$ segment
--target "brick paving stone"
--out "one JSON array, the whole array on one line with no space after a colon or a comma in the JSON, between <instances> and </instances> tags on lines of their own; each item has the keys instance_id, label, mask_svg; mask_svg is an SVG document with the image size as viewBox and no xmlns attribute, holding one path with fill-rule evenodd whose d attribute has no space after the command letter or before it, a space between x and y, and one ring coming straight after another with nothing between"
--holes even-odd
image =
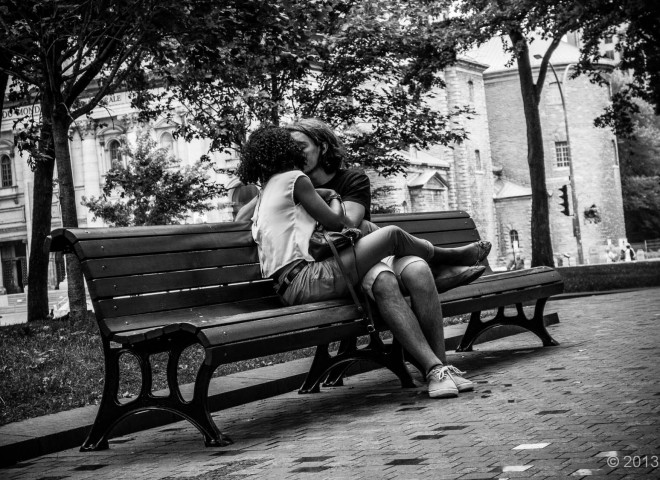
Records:
<instances>
[{"instance_id":1,"label":"brick paving stone","mask_svg":"<svg viewBox=\"0 0 660 480\"><path fill-rule=\"evenodd\" d=\"M412 370L420 386L413 389L400 389L396 377L382 369L347 378L344 387L323 389L319 395L300 395L293 392L224 410L213 415L218 425L236 444L220 449L205 448L197 430L183 422L113 439L109 451L81 453L73 449L24 462L14 467L0 470L0 478L11 480L61 476L70 479L118 480L123 478L209 480L213 478L294 479L393 479L580 478L659 478L660 468L623 468L623 456L660 455L660 348L656 340L660 334L660 288L549 302L547 312L558 312L561 324L549 328L561 346L542 349L536 336L527 333L475 346L475 352L449 353L450 361L478 382L475 391L450 400L430 400L417 372ZM621 465L611 469L601 452L616 452ZM506 466L532 466L523 472L503 471ZM513 449L520 445L546 444L543 449ZM96 465L105 465L95 470L75 470ZM587 470L596 475L580 475Z\"/></svg>"}]
</instances>

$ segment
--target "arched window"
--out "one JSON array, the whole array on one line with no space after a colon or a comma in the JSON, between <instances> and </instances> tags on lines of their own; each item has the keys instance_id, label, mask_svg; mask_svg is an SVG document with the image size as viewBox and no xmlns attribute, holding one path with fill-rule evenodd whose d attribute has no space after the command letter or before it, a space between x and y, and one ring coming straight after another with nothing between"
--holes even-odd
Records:
<instances>
[{"instance_id":1,"label":"arched window","mask_svg":"<svg viewBox=\"0 0 660 480\"><path fill-rule=\"evenodd\" d=\"M1 187L11 187L13 184L12 166L10 157L6 155L2 155L0 158L1 185Z\"/></svg>"},{"instance_id":2,"label":"arched window","mask_svg":"<svg viewBox=\"0 0 660 480\"><path fill-rule=\"evenodd\" d=\"M121 143L117 140L111 140L108 145L108 149L110 161L111 168L115 167L117 164L121 164L122 160L121 151Z\"/></svg>"},{"instance_id":3,"label":"arched window","mask_svg":"<svg viewBox=\"0 0 660 480\"><path fill-rule=\"evenodd\" d=\"M519 236L517 230L510 230L509 234L512 248L515 249L519 249L520 247L519 240Z\"/></svg>"},{"instance_id":4,"label":"arched window","mask_svg":"<svg viewBox=\"0 0 660 480\"><path fill-rule=\"evenodd\" d=\"M482 161L479 150L475 150L475 158L476 170L479 171L483 171L483 166Z\"/></svg>"},{"instance_id":5,"label":"arched window","mask_svg":"<svg viewBox=\"0 0 660 480\"><path fill-rule=\"evenodd\" d=\"M174 150L174 140L172 134L168 132L166 132L161 135L160 140L161 147L167 149L171 152L175 151Z\"/></svg>"},{"instance_id":6,"label":"arched window","mask_svg":"<svg viewBox=\"0 0 660 480\"><path fill-rule=\"evenodd\" d=\"M474 82L471 80L469 80L468 83L468 94L469 100L470 102L474 102Z\"/></svg>"}]
</instances>

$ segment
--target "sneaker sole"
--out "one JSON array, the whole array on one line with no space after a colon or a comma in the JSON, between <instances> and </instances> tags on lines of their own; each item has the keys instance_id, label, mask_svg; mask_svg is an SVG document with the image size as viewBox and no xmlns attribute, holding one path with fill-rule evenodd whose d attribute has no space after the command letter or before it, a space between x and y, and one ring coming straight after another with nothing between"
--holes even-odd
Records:
<instances>
[{"instance_id":1,"label":"sneaker sole","mask_svg":"<svg viewBox=\"0 0 660 480\"><path fill-rule=\"evenodd\" d=\"M459 393L469 392L474 390L474 385L468 385L470 386L461 387L457 387Z\"/></svg>"},{"instance_id":2,"label":"sneaker sole","mask_svg":"<svg viewBox=\"0 0 660 480\"><path fill-rule=\"evenodd\" d=\"M433 398L453 398L458 396L459 391L457 390L438 390L436 391L430 391L428 392L430 397Z\"/></svg>"}]
</instances>

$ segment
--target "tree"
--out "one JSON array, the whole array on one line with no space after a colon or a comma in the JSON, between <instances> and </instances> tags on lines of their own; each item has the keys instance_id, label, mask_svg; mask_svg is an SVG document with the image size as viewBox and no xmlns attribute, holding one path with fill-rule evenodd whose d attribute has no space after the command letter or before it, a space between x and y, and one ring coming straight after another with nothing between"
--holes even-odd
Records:
<instances>
[{"instance_id":1,"label":"tree","mask_svg":"<svg viewBox=\"0 0 660 480\"><path fill-rule=\"evenodd\" d=\"M0 30L4 39L0 46L0 69L4 75L12 77L14 83L13 100L31 101L35 98L41 106L40 133L36 134L33 128L27 129L19 140L31 153L35 171L33 230L28 290L28 320L44 317L48 307L46 290L47 256L41 249L50 225L50 205L52 194L52 169L50 163L54 157L57 168L61 209L64 227L77 227L77 219L68 141L69 128L76 119L89 113L103 102L104 97L127 85L139 90L148 86L148 59L173 54L178 44L172 40L175 33L203 29L212 30L208 13L208 2L189 0L177 1L109 0L59 2L55 0L23 0L5 2L0 8ZM66 259L72 317L82 317L86 312L82 275L75 257L69 255Z\"/></svg>"},{"instance_id":2,"label":"tree","mask_svg":"<svg viewBox=\"0 0 660 480\"><path fill-rule=\"evenodd\" d=\"M174 224L185 220L191 212L204 212L214 208L208 203L212 199L227 192L224 188L210 181L209 174L211 160L206 156L191 166L182 167L179 161L166 148L159 148L148 132L139 135L135 149L125 147L121 153L129 158L125 165L118 161L107 173L102 197L83 198L83 203L96 217L102 219L111 226L120 227L125 226Z\"/></svg>"},{"instance_id":3,"label":"tree","mask_svg":"<svg viewBox=\"0 0 660 480\"><path fill-rule=\"evenodd\" d=\"M594 0L575 3L562 0L464 0L453 3L455 15L449 21L449 34L445 33L443 38L458 43L463 48L467 49L496 37L506 35L511 43L504 42L504 48L511 56L511 62L517 64L527 130L527 155L532 193L532 212L531 225L532 247L532 266L554 266L549 224L548 198L546 184L542 130L539 112L539 102L551 58L563 36L570 32L577 31L584 25L602 16L602 2ZM542 56L535 79L528 45L538 37L548 41L547 47ZM439 7L447 7L447 2L438 2ZM598 69L600 65L592 64L589 68Z\"/></svg>"},{"instance_id":4,"label":"tree","mask_svg":"<svg viewBox=\"0 0 660 480\"><path fill-rule=\"evenodd\" d=\"M422 149L431 144L448 145L465 139L466 133L460 122L468 109L453 109L446 113L431 104L435 90L443 86L439 72L456 58L453 46L447 43L439 47L431 33L426 2L377 2L350 0L325 0L317 2L292 1L275 4L265 2L253 11L256 18L269 18L256 45L253 38L238 33L229 49L218 48L215 39L209 38L201 55L199 45L167 66L162 73L166 88L158 96L151 93L140 99L142 107L149 105L143 115L154 117L173 111L172 105L183 105L190 120L181 125L179 133L186 138L197 137L211 138L214 150L239 149L252 125L265 122L276 124L294 117L320 117L343 132L353 162L388 174L402 171L405 167L403 160L391 152L413 146Z\"/></svg>"}]
</instances>

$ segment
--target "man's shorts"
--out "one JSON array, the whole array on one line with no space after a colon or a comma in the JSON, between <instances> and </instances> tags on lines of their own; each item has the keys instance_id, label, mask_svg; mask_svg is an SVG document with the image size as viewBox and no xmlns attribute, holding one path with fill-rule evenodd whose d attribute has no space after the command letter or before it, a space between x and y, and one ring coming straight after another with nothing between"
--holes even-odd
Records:
<instances>
[{"instance_id":1,"label":"man's shorts","mask_svg":"<svg viewBox=\"0 0 660 480\"><path fill-rule=\"evenodd\" d=\"M362 287L372 300L374 298L372 288L377 277L383 272L392 272L395 276L403 293L408 294L407 290L402 282L401 275L405 268L409 265L416 262L426 262L422 258L415 256L408 256L400 257L390 256L385 258L371 268L365 275L362 280Z\"/></svg>"}]
</instances>

